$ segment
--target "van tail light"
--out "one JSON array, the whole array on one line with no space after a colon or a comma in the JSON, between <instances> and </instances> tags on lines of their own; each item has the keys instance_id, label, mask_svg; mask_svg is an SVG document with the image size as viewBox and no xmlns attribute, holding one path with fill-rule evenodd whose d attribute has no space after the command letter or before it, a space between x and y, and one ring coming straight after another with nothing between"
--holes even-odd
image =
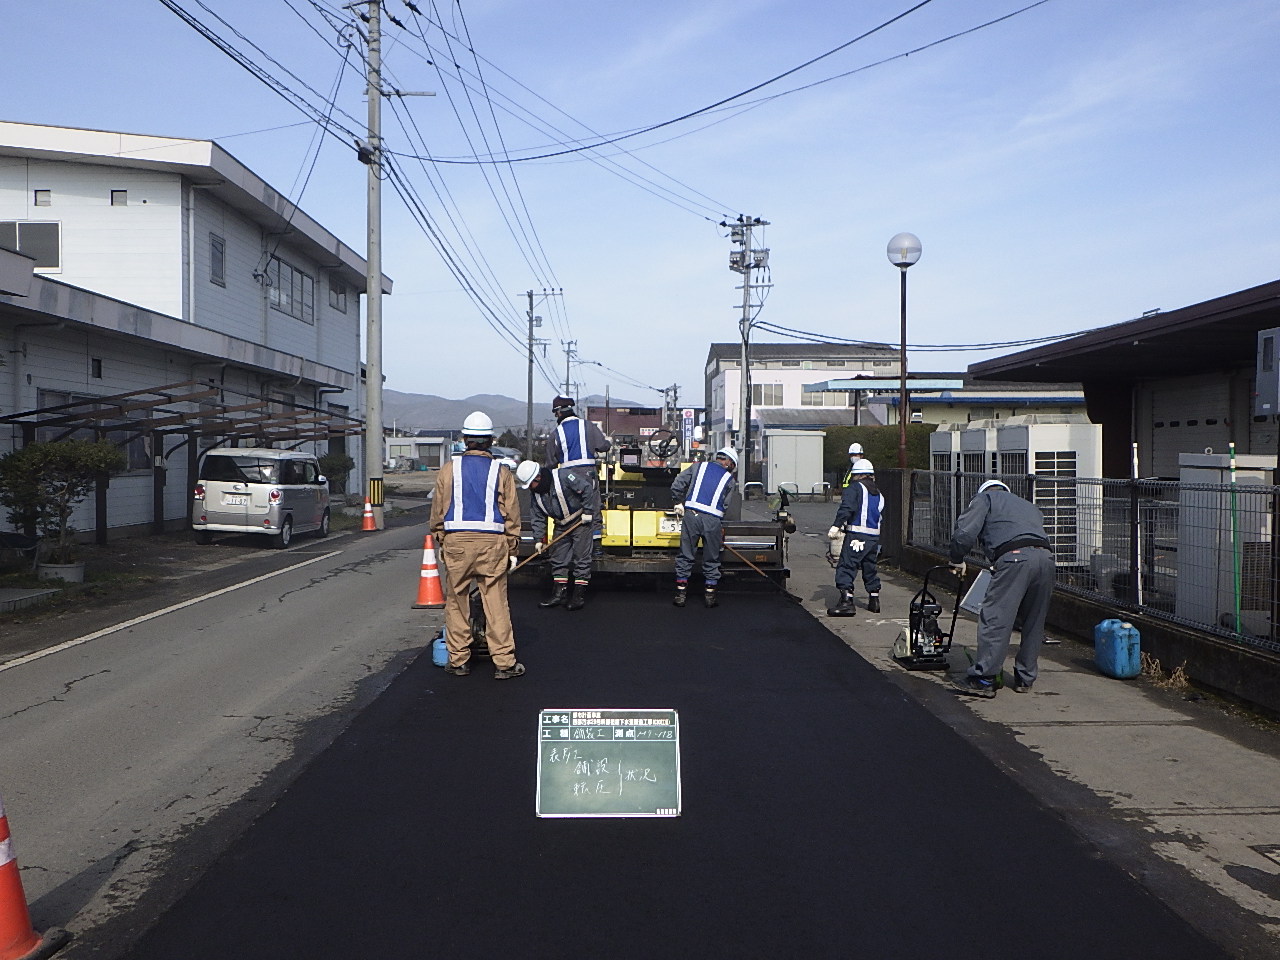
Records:
<instances>
[{"instance_id":1,"label":"van tail light","mask_svg":"<svg viewBox=\"0 0 1280 960\"><path fill-rule=\"evenodd\" d=\"M270 502L274 504L280 501L282 494L278 488L274 488L270 491L269 498Z\"/></svg>"},{"instance_id":2,"label":"van tail light","mask_svg":"<svg viewBox=\"0 0 1280 960\"><path fill-rule=\"evenodd\" d=\"M194 489L194 499L202 501L205 499L205 489L203 484L197 484Z\"/></svg>"}]
</instances>

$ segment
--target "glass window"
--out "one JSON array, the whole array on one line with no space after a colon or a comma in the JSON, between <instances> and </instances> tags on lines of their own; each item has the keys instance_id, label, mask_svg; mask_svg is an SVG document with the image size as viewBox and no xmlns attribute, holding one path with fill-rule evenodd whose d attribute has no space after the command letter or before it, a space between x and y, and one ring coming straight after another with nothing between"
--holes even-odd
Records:
<instances>
[{"instance_id":1,"label":"glass window","mask_svg":"<svg viewBox=\"0 0 1280 960\"><path fill-rule=\"evenodd\" d=\"M47 189L35 189L33 192L33 205L38 206L51 206L51 190Z\"/></svg>"},{"instance_id":2,"label":"glass window","mask_svg":"<svg viewBox=\"0 0 1280 960\"><path fill-rule=\"evenodd\" d=\"M215 234L210 234L210 282L225 287L225 261L226 243L225 239Z\"/></svg>"},{"instance_id":3,"label":"glass window","mask_svg":"<svg viewBox=\"0 0 1280 960\"><path fill-rule=\"evenodd\" d=\"M56 222L24 221L0 221L0 246L23 254L34 259L36 268L53 269L60 269L60 224Z\"/></svg>"},{"instance_id":4,"label":"glass window","mask_svg":"<svg viewBox=\"0 0 1280 960\"><path fill-rule=\"evenodd\" d=\"M783 388L781 384L754 384L751 388L751 402L753 406L781 406L783 402Z\"/></svg>"},{"instance_id":5,"label":"glass window","mask_svg":"<svg viewBox=\"0 0 1280 960\"><path fill-rule=\"evenodd\" d=\"M329 275L329 299L330 307L344 314L347 312L347 289L344 283L338 279L332 274Z\"/></svg>"},{"instance_id":6,"label":"glass window","mask_svg":"<svg viewBox=\"0 0 1280 960\"><path fill-rule=\"evenodd\" d=\"M314 279L281 259L273 257L268 264L267 278L270 285L269 302L272 308L288 314L307 323L314 323Z\"/></svg>"},{"instance_id":7,"label":"glass window","mask_svg":"<svg viewBox=\"0 0 1280 960\"><path fill-rule=\"evenodd\" d=\"M110 204L113 206L123 206L128 204L128 190L110 190Z\"/></svg>"}]
</instances>

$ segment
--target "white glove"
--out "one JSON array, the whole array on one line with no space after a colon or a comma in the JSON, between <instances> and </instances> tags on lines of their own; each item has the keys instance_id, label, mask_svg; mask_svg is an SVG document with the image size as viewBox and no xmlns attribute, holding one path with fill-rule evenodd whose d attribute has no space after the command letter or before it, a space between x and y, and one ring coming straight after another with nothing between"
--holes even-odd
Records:
<instances>
[{"instance_id":1,"label":"white glove","mask_svg":"<svg viewBox=\"0 0 1280 960\"><path fill-rule=\"evenodd\" d=\"M962 562L949 564L950 569L958 578L963 579L967 571L967 566L965 562L961 561Z\"/></svg>"},{"instance_id":2,"label":"white glove","mask_svg":"<svg viewBox=\"0 0 1280 960\"><path fill-rule=\"evenodd\" d=\"M513 572L519 561L517 555L509 557L508 573Z\"/></svg>"},{"instance_id":3,"label":"white glove","mask_svg":"<svg viewBox=\"0 0 1280 960\"><path fill-rule=\"evenodd\" d=\"M675 513L678 518L683 519L685 512L685 507L683 503L677 503L673 508Z\"/></svg>"},{"instance_id":4,"label":"white glove","mask_svg":"<svg viewBox=\"0 0 1280 960\"><path fill-rule=\"evenodd\" d=\"M534 544L534 554L541 553L545 549L546 545L542 540L537 540Z\"/></svg>"},{"instance_id":5,"label":"white glove","mask_svg":"<svg viewBox=\"0 0 1280 960\"><path fill-rule=\"evenodd\" d=\"M827 539L834 541L843 538L844 532L842 529L836 526L829 527L827 534Z\"/></svg>"},{"instance_id":6,"label":"white glove","mask_svg":"<svg viewBox=\"0 0 1280 960\"><path fill-rule=\"evenodd\" d=\"M584 525L589 525L592 523L593 517L591 514L582 513L581 518L581 523Z\"/></svg>"}]
</instances>

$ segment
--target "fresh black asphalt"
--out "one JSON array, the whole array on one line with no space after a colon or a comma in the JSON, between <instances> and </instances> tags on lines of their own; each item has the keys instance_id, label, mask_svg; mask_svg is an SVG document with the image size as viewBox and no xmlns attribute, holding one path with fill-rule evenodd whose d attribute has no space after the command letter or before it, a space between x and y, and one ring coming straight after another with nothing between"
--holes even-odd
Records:
<instances>
[{"instance_id":1,"label":"fresh black asphalt","mask_svg":"<svg viewBox=\"0 0 1280 960\"><path fill-rule=\"evenodd\" d=\"M463 679L444 674L424 651L130 951L129 960L374 957L525 958L1003 958L1213 958L1226 956L1043 808L944 723L911 700L801 609L776 593L728 594L719 609L672 608L666 593L595 593L583 612L538 611L534 594L523 590L512 597L523 679L496 682L486 661ZM680 716L683 812L679 818L539 819L534 813L538 712L555 707L675 708Z\"/></svg>"}]
</instances>

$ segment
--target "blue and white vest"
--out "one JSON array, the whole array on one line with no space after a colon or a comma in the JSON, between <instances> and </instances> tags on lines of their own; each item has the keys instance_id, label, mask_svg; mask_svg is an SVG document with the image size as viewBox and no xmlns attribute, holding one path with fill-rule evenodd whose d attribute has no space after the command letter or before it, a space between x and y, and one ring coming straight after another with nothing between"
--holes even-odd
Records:
<instances>
[{"instance_id":1,"label":"blue and white vest","mask_svg":"<svg viewBox=\"0 0 1280 960\"><path fill-rule=\"evenodd\" d=\"M845 528L849 533L858 534L863 537L880 537L881 517L885 500L883 494L872 494L864 488L859 509L848 521Z\"/></svg>"},{"instance_id":2,"label":"blue and white vest","mask_svg":"<svg viewBox=\"0 0 1280 960\"><path fill-rule=\"evenodd\" d=\"M723 517L725 507L733 475L714 461L700 463L694 476L684 504L686 508L718 517Z\"/></svg>"},{"instance_id":3,"label":"blue and white vest","mask_svg":"<svg viewBox=\"0 0 1280 960\"><path fill-rule=\"evenodd\" d=\"M556 429L558 451L560 455L560 466L581 466L594 465L595 459L588 445L588 436L587 423L579 417L570 416L560 421Z\"/></svg>"},{"instance_id":4,"label":"blue and white vest","mask_svg":"<svg viewBox=\"0 0 1280 960\"><path fill-rule=\"evenodd\" d=\"M569 506L562 483L559 469L553 469L551 473L553 490L545 493L537 493L533 495L539 499L543 512L561 522L575 520L582 510L573 511ZM560 511L558 515L552 508L558 504Z\"/></svg>"},{"instance_id":5,"label":"blue and white vest","mask_svg":"<svg viewBox=\"0 0 1280 960\"><path fill-rule=\"evenodd\" d=\"M505 533L505 519L499 511L497 492L502 465L494 458L475 455L460 455L452 457L452 499L444 518L444 530Z\"/></svg>"}]
</instances>

